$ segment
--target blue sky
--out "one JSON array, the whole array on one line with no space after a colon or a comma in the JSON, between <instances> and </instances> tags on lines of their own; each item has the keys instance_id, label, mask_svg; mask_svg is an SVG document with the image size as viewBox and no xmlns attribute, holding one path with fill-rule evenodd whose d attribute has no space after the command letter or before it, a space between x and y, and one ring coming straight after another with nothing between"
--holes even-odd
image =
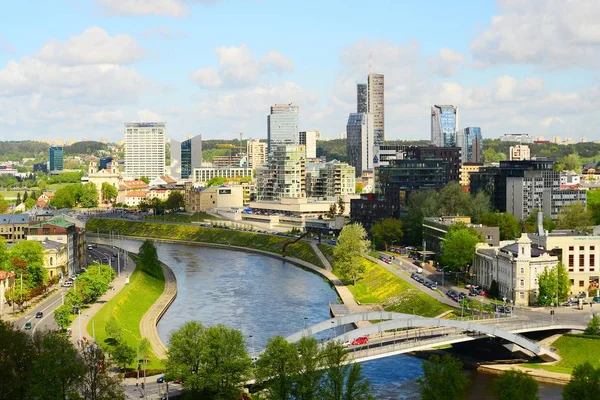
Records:
<instances>
[{"instance_id":1,"label":"blue sky","mask_svg":"<svg viewBox=\"0 0 600 400\"><path fill-rule=\"evenodd\" d=\"M123 122L154 120L167 121L168 137L181 139L190 134L201 134L206 138L233 138L243 131L246 137L265 138L269 104L295 102L301 106L300 129L321 129L323 136L336 137L345 130L348 113L355 111L355 84L366 81L370 53L372 70L386 76L386 137L392 139L429 138L429 107L433 104L459 105L459 127L480 126L486 137L496 137L504 133L526 132L536 136L597 140L598 119L596 105L600 95L596 67L600 59L600 10L592 0L481 0L412 2L407 1L175 0L50 0L31 2L4 2L0 20L0 139L122 139Z\"/></svg>"}]
</instances>

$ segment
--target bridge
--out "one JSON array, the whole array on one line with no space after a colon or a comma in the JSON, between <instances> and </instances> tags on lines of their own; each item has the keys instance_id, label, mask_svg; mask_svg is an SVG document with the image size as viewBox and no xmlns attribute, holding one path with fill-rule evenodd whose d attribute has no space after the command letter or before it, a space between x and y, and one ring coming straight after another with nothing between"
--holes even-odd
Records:
<instances>
[{"instance_id":1,"label":"bridge","mask_svg":"<svg viewBox=\"0 0 600 400\"><path fill-rule=\"evenodd\" d=\"M561 358L552 351L525 337L520 333L554 330L584 330L585 326L569 324L556 324L549 322L536 322L524 321L517 318L483 319L476 322L446 319L421 317L409 314L386 312L366 312L346 315L321 322L288 336L286 340L294 343L306 336L311 336L324 331L333 330L334 334L330 340L344 342L351 341L361 336L367 336L377 340L364 345L353 346L349 348L353 362L361 362L439 346L492 337L503 339L546 361L556 361ZM362 321L380 321L375 323L337 335L336 328Z\"/></svg>"}]
</instances>

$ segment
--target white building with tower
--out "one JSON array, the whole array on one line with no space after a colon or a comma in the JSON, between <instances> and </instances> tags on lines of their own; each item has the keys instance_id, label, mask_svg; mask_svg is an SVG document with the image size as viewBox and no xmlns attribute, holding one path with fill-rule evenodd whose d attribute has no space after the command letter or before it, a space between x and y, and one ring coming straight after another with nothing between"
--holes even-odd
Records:
<instances>
[{"instance_id":1,"label":"white building with tower","mask_svg":"<svg viewBox=\"0 0 600 400\"><path fill-rule=\"evenodd\" d=\"M166 124L163 122L143 122L139 123L125 123L125 174L136 179L145 176L151 179L165 174L166 146Z\"/></svg>"}]
</instances>

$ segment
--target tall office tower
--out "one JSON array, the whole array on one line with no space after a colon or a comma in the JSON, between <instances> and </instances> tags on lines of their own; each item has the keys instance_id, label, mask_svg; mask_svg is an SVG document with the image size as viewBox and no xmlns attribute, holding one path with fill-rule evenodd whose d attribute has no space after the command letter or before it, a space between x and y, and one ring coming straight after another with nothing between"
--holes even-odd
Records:
<instances>
[{"instance_id":1,"label":"tall office tower","mask_svg":"<svg viewBox=\"0 0 600 400\"><path fill-rule=\"evenodd\" d=\"M299 144L305 145L306 149L306 158L311 159L316 158L316 142L320 137L320 131L312 130L314 131L305 131L299 132Z\"/></svg>"},{"instance_id":2,"label":"tall office tower","mask_svg":"<svg viewBox=\"0 0 600 400\"><path fill-rule=\"evenodd\" d=\"M257 139L252 139L247 141L247 168L256 168L266 163L267 149L267 144Z\"/></svg>"},{"instance_id":3,"label":"tall office tower","mask_svg":"<svg viewBox=\"0 0 600 400\"><path fill-rule=\"evenodd\" d=\"M457 131L454 140L455 146L461 148L461 163L479 163L483 162L483 141L480 127L467 127Z\"/></svg>"},{"instance_id":4,"label":"tall office tower","mask_svg":"<svg viewBox=\"0 0 600 400\"><path fill-rule=\"evenodd\" d=\"M454 141L458 123L458 107L450 105L435 105L431 107L431 141L434 146L441 147L451 147L455 146Z\"/></svg>"},{"instance_id":5,"label":"tall office tower","mask_svg":"<svg viewBox=\"0 0 600 400\"><path fill-rule=\"evenodd\" d=\"M304 145L283 144L273 146L272 152L268 156L268 160L265 165L257 168L256 173L257 199L260 201L268 201L277 200L283 198L306 198L306 164L305 149Z\"/></svg>"},{"instance_id":6,"label":"tall office tower","mask_svg":"<svg viewBox=\"0 0 600 400\"><path fill-rule=\"evenodd\" d=\"M277 144L299 144L299 109L298 105L291 103L289 104L276 104L270 107L270 113L267 117L268 133L268 152L272 152L272 147Z\"/></svg>"},{"instance_id":7,"label":"tall office tower","mask_svg":"<svg viewBox=\"0 0 600 400\"><path fill-rule=\"evenodd\" d=\"M385 141L384 104L384 74L379 74L369 73L368 78L368 108L367 112L373 115L374 139L376 144L381 144Z\"/></svg>"},{"instance_id":8,"label":"tall office tower","mask_svg":"<svg viewBox=\"0 0 600 400\"><path fill-rule=\"evenodd\" d=\"M165 136L166 124L159 122L146 122L142 123L125 123L125 172L128 177L139 178L143 176L153 179L165 174L165 159L166 145Z\"/></svg>"},{"instance_id":9,"label":"tall office tower","mask_svg":"<svg viewBox=\"0 0 600 400\"><path fill-rule=\"evenodd\" d=\"M367 113L368 111L368 95L367 84L357 84L357 113Z\"/></svg>"},{"instance_id":10,"label":"tall office tower","mask_svg":"<svg viewBox=\"0 0 600 400\"><path fill-rule=\"evenodd\" d=\"M202 138L200 134L181 142L170 138L171 150L171 156L170 175L175 178L180 179L191 179L193 169L202 167Z\"/></svg>"},{"instance_id":11,"label":"tall office tower","mask_svg":"<svg viewBox=\"0 0 600 400\"><path fill-rule=\"evenodd\" d=\"M64 168L64 161L63 156L64 154L62 146L51 146L49 149L49 166L50 172L55 171L62 171Z\"/></svg>"},{"instance_id":12,"label":"tall office tower","mask_svg":"<svg viewBox=\"0 0 600 400\"><path fill-rule=\"evenodd\" d=\"M346 129L347 135L347 153L348 163L355 168L356 177L362 176L363 171L373 170L374 144L374 118L372 114L368 113L351 113L349 116Z\"/></svg>"}]
</instances>

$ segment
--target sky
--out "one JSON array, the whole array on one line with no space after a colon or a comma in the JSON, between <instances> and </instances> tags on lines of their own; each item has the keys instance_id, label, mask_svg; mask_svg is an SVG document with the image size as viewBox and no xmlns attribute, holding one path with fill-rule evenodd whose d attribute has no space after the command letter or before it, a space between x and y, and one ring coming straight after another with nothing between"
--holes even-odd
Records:
<instances>
[{"instance_id":1,"label":"sky","mask_svg":"<svg viewBox=\"0 0 600 400\"><path fill-rule=\"evenodd\" d=\"M356 111L356 83L365 83L368 71L385 74L385 139L430 139L430 106L439 103L459 106L458 127L481 126L484 137L494 138L506 133L527 133L536 136L599 140L600 60L600 8L595 0L464 0L460 1L356 0L0 0L0 140L49 139L122 140L124 122L167 122L167 137L180 140L200 133L204 139L229 138L266 138L266 118L271 104L295 102L300 108L300 130L318 129L326 137L337 137L345 130L348 114Z\"/></svg>"}]
</instances>

